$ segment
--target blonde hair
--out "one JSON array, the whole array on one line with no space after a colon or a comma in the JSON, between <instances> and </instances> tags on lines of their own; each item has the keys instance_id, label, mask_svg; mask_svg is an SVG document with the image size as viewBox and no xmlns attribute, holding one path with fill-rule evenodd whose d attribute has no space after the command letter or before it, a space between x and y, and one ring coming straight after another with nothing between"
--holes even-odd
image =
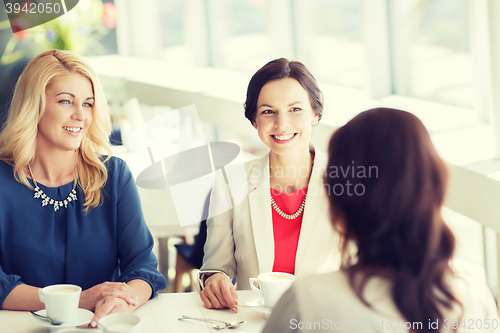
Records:
<instances>
[{"instance_id":1,"label":"blonde hair","mask_svg":"<svg viewBox=\"0 0 500 333\"><path fill-rule=\"evenodd\" d=\"M102 189L107 180L107 170L104 164L111 156L111 151L109 143L109 136L111 132L111 126L109 112L106 99L97 76L87 61L81 57L68 51L50 50L39 55L27 65L17 83L4 127L0 135L0 160L3 160L13 166L15 180L33 189L23 170L34 160L35 156L37 128L39 122L45 111L46 99L45 92L46 88L55 78L71 74L79 74L91 80L95 101L92 112L92 122L77 151L76 158L76 168L79 184L85 196L85 213L98 206L101 202L104 194Z\"/></svg>"}]
</instances>

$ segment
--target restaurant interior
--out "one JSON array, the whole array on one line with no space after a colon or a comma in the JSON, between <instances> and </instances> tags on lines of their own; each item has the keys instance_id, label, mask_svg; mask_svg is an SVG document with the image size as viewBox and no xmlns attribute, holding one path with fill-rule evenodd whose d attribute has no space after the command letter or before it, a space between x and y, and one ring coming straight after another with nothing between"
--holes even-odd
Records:
<instances>
[{"instance_id":1,"label":"restaurant interior","mask_svg":"<svg viewBox=\"0 0 500 333\"><path fill-rule=\"evenodd\" d=\"M178 153L210 143L231 143L238 146L238 161L247 161L268 152L251 123L243 117L246 88L253 73L269 61L281 57L303 62L315 76L324 95L324 114L320 124L313 129L311 140L320 151L326 151L331 134L359 112L375 107L393 107L414 113L425 125L440 155L447 163L451 176L443 215L458 241L454 262L472 275L485 280L498 301L500 294L500 208L500 45L500 4L495 0L209 0L94 0L81 2L68 13L46 24L13 34L5 10L0 7L0 119L4 120L14 84L25 65L35 55L52 48L64 48L85 56L99 75L111 113L113 154L126 160L136 180L146 221L155 239L155 252L159 260L159 269L168 281L164 293L197 291L197 278L205 236L206 203L211 187L193 177L182 182L174 181L165 173L150 175L143 172Z\"/></svg>"}]
</instances>

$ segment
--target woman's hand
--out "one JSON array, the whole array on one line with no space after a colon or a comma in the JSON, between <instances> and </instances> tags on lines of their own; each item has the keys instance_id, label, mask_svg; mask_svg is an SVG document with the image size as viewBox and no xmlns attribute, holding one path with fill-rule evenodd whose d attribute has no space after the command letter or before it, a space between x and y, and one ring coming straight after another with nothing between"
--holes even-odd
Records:
<instances>
[{"instance_id":1,"label":"woman's hand","mask_svg":"<svg viewBox=\"0 0 500 333\"><path fill-rule=\"evenodd\" d=\"M237 302L237 294L235 289L233 285L229 279L224 274L220 273L216 273L206 279L205 283L205 287L200 293L201 298L207 308L212 309L229 308L235 313L239 311L236 306Z\"/></svg>"},{"instance_id":2,"label":"woman's hand","mask_svg":"<svg viewBox=\"0 0 500 333\"><path fill-rule=\"evenodd\" d=\"M97 303L107 297L119 298L131 306L136 306L138 302L138 298L134 290L130 286L125 283L117 282L105 282L88 289L81 292L79 307L92 311L97 310Z\"/></svg>"},{"instance_id":3,"label":"woman's hand","mask_svg":"<svg viewBox=\"0 0 500 333\"><path fill-rule=\"evenodd\" d=\"M90 323L90 327L97 327L97 321L101 318L105 316L113 313L128 312L132 312L136 309L136 305L131 305L121 298L119 298L112 296L107 296L98 301L95 307L95 313Z\"/></svg>"},{"instance_id":4,"label":"woman's hand","mask_svg":"<svg viewBox=\"0 0 500 333\"><path fill-rule=\"evenodd\" d=\"M89 289L85 291L85 298L92 300L99 298L94 304L95 314L90 324L91 327L96 327L98 319L112 313L127 312L132 312L142 305L147 302L152 295L153 290L149 283L140 279L135 279L126 283L116 283L106 282ZM82 307L82 296L80 302L80 307Z\"/></svg>"}]
</instances>

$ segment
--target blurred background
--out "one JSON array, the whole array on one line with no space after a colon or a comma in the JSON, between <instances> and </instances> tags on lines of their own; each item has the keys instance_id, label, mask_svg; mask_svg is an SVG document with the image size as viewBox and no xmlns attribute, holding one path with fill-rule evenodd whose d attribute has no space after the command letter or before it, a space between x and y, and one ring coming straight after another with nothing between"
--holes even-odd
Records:
<instances>
[{"instance_id":1,"label":"blurred background","mask_svg":"<svg viewBox=\"0 0 500 333\"><path fill-rule=\"evenodd\" d=\"M128 137L133 131L166 112L194 104L202 127L192 126L190 137L205 137L203 142L224 141L238 143L245 161L266 151L250 123L242 116L246 87L253 73L270 60L281 57L303 62L316 77L325 96L325 111L322 124L314 129L312 141L324 152L331 133L357 113L375 106L391 106L415 113L426 125L441 155L449 164L452 175L447 205L443 213L458 239L457 263L479 277L485 276L494 294L498 294L498 233L500 229L500 161L500 3L496 0L140 0L81 0L72 11L46 24L13 34L4 7L0 8L0 119L4 120L15 82L28 61L43 51L54 48L71 50L88 58L100 76L109 102L114 130L112 139L116 154L130 161ZM196 274L196 263L175 267L180 260L173 244L192 244L199 226L180 227L169 190L140 189L145 216L158 243L161 271L173 281L177 277L178 291L190 287L189 274L179 280L180 270ZM170 283L169 290L177 290ZM176 137L173 142L183 141Z\"/></svg>"}]
</instances>

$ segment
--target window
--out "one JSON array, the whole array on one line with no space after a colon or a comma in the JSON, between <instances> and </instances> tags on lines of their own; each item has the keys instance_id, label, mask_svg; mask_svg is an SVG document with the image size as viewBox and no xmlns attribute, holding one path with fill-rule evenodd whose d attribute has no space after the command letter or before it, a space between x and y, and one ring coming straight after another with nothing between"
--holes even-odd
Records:
<instances>
[{"instance_id":1,"label":"window","mask_svg":"<svg viewBox=\"0 0 500 333\"><path fill-rule=\"evenodd\" d=\"M184 37L183 35L184 29L183 10L183 6L182 0L172 0L167 2L160 2L160 13L162 28L162 43L163 47L168 47L178 45L184 43Z\"/></svg>"},{"instance_id":2,"label":"window","mask_svg":"<svg viewBox=\"0 0 500 333\"><path fill-rule=\"evenodd\" d=\"M295 19L299 35L304 34L303 41L298 37L297 58L307 64L315 74L318 81L359 88L366 88L366 77L365 50L362 39L361 24L361 0L314 0L307 2L306 8L295 8Z\"/></svg>"},{"instance_id":3,"label":"window","mask_svg":"<svg viewBox=\"0 0 500 333\"><path fill-rule=\"evenodd\" d=\"M172 0L168 1L159 1L160 11L161 32L163 55L163 59L166 60L178 62L182 62L183 59L190 58L189 51L185 46L184 29L184 19L183 0Z\"/></svg>"},{"instance_id":4,"label":"window","mask_svg":"<svg viewBox=\"0 0 500 333\"><path fill-rule=\"evenodd\" d=\"M243 0L237 1L225 0L223 1L209 1L209 25L211 41L211 54L212 65L226 68L253 72L269 61L273 59L273 45L270 31L274 22L279 20L279 17L274 17L269 10L271 1L263 0Z\"/></svg>"},{"instance_id":5,"label":"window","mask_svg":"<svg viewBox=\"0 0 500 333\"><path fill-rule=\"evenodd\" d=\"M475 92L473 82L473 61L469 43L469 25L467 0L434 0L432 1L391 1L392 18L393 52L395 87L394 91L398 94L410 96L436 102L473 109L475 99Z\"/></svg>"}]
</instances>

